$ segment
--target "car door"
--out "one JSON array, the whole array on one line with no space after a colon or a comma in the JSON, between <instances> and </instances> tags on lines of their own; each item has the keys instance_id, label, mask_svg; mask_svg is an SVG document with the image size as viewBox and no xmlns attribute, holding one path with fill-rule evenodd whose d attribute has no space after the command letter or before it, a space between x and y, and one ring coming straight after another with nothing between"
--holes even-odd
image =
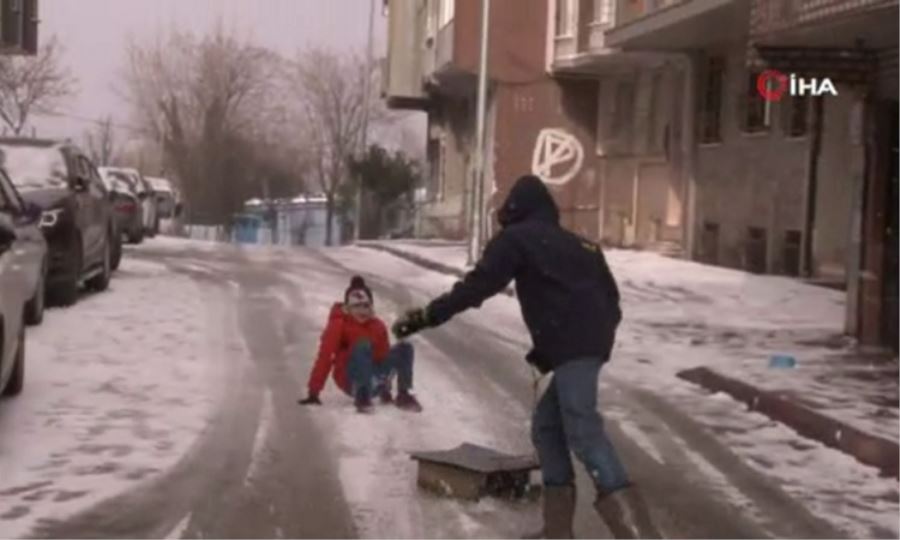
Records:
<instances>
[{"instance_id":1,"label":"car door","mask_svg":"<svg viewBox=\"0 0 900 540\"><path fill-rule=\"evenodd\" d=\"M86 188L77 195L81 200L84 224L83 233L85 237L85 260L87 266L93 266L102 260L105 243L105 223L104 219L105 195L105 190L102 185L102 181L89 160L85 156L78 154L77 159L79 169L86 184Z\"/></svg>"},{"instance_id":2,"label":"car door","mask_svg":"<svg viewBox=\"0 0 900 540\"><path fill-rule=\"evenodd\" d=\"M3 330L2 351L0 351L0 387L7 381L11 371L17 344L17 338L23 323L22 310L24 285L23 280L21 254L17 253L19 249L18 242L14 242L8 246L0 246L0 313L3 323ZM4 191L0 189L0 218L13 223L14 217L12 203Z\"/></svg>"},{"instance_id":3,"label":"car door","mask_svg":"<svg viewBox=\"0 0 900 540\"><path fill-rule=\"evenodd\" d=\"M65 159L69 170L69 188L72 193L75 202L74 219L76 226L81 237L82 270L91 264L90 254L91 248L95 241L92 237L92 232L90 224L90 198L85 190L76 189L77 184L88 177L79 154L68 147L60 149Z\"/></svg>"},{"instance_id":4,"label":"car door","mask_svg":"<svg viewBox=\"0 0 900 540\"><path fill-rule=\"evenodd\" d=\"M32 297L40 280L44 267L46 252L46 242L39 226L40 214L30 214L26 209L26 205L5 170L0 167L0 188L9 204L10 211L16 231L17 237L14 254L23 271L22 282L26 301Z\"/></svg>"},{"instance_id":5,"label":"car door","mask_svg":"<svg viewBox=\"0 0 900 540\"><path fill-rule=\"evenodd\" d=\"M97 227L98 240L101 257L108 241L108 235L112 217L112 204L109 190L106 185L97 168L90 159L85 157L91 182L91 188L90 193L95 207L95 223Z\"/></svg>"}]
</instances>

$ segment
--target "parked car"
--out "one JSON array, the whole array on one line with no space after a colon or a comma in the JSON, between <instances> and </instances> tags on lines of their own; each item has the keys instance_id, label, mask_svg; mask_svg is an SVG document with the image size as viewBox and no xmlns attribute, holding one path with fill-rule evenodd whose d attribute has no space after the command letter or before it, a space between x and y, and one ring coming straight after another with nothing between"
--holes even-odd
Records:
<instances>
[{"instance_id":1,"label":"parked car","mask_svg":"<svg viewBox=\"0 0 900 540\"><path fill-rule=\"evenodd\" d=\"M23 390L25 369L25 324L39 324L43 318L47 246L39 225L42 213L40 209L23 201L13 186L5 172L0 168L0 395L9 396L18 394Z\"/></svg>"},{"instance_id":2,"label":"parked car","mask_svg":"<svg viewBox=\"0 0 900 540\"><path fill-rule=\"evenodd\" d=\"M157 216L159 221L176 217L178 200L176 191L168 179L155 177L145 177L152 188L156 199Z\"/></svg>"},{"instance_id":3,"label":"parked car","mask_svg":"<svg viewBox=\"0 0 900 540\"><path fill-rule=\"evenodd\" d=\"M106 169L110 172L116 172L126 176L131 187L137 195L142 207L142 215L144 236L152 238L159 232L159 220L157 214L157 204L152 187L149 183L137 169L131 168L125 168L111 167Z\"/></svg>"},{"instance_id":4,"label":"parked car","mask_svg":"<svg viewBox=\"0 0 900 540\"><path fill-rule=\"evenodd\" d=\"M96 291L106 290L110 282L118 234L107 190L96 168L81 150L71 143L34 139L13 138L0 140L3 163L13 183L25 201L42 208L40 225L48 246L47 291L52 300L61 305L71 305L77 301L79 289L82 284Z\"/></svg>"},{"instance_id":5,"label":"parked car","mask_svg":"<svg viewBox=\"0 0 900 540\"><path fill-rule=\"evenodd\" d=\"M130 176L118 170L107 167L99 167L99 171L112 198L115 218L120 230L129 243L140 244L144 238L143 206Z\"/></svg>"}]
</instances>

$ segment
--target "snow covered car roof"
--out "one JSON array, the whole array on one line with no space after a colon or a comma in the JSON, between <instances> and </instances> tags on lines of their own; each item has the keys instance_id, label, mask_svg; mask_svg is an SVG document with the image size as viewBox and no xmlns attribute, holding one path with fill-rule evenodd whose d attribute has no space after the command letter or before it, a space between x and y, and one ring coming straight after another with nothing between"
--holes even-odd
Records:
<instances>
[{"instance_id":1,"label":"snow covered car roof","mask_svg":"<svg viewBox=\"0 0 900 540\"><path fill-rule=\"evenodd\" d=\"M172 184L168 179L156 177L145 177L145 178L156 192L163 192L174 193L174 188L173 190Z\"/></svg>"},{"instance_id":2,"label":"snow covered car roof","mask_svg":"<svg viewBox=\"0 0 900 540\"><path fill-rule=\"evenodd\" d=\"M119 193L127 194L132 196L136 195L132 182L124 172L111 167L98 167L98 171L107 189Z\"/></svg>"}]
</instances>

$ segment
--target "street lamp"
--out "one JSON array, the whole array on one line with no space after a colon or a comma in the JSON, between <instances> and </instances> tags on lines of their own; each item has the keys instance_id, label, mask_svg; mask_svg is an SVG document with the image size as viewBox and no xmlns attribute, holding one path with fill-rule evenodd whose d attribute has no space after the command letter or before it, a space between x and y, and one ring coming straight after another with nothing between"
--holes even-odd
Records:
<instances>
[{"instance_id":1,"label":"street lamp","mask_svg":"<svg viewBox=\"0 0 900 540\"><path fill-rule=\"evenodd\" d=\"M487 71L489 30L490 0L482 0L482 8L480 42L480 56L477 93L476 144L474 158L473 175L474 193L470 202L472 206L473 218L469 241L468 263L473 265L480 255L482 247L482 233L485 207L484 202L484 155L485 133L485 114L487 94Z\"/></svg>"}]
</instances>

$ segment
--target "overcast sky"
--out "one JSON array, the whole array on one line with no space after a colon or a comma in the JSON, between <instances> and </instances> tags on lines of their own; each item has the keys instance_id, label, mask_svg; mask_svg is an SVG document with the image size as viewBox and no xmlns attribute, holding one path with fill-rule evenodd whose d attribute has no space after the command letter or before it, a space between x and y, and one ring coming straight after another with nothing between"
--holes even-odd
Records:
<instances>
[{"instance_id":1,"label":"overcast sky","mask_svg":"<svg viewBox=\"0 0 900 540\"><path fill-rule=\"evenodd\" d=\"M128 123L128 107L113 89L125 58L124 50L129 38L147 40L176 27L200 34L210 32L219 20L239 35L287 55L309 45L327 46L345 50L365 51L370 0L41 0L41 41L57 34L65 47L65 62L80 81L80 93L63 108L65 113L75 117L98 119L110 114L119 123ZM91 124L82 120L44 118L37 122L39 136L78 138ZM386 20L381 11L381 0L375 0L375 57L384 55Z\"/></svg>"}]
</instances>

